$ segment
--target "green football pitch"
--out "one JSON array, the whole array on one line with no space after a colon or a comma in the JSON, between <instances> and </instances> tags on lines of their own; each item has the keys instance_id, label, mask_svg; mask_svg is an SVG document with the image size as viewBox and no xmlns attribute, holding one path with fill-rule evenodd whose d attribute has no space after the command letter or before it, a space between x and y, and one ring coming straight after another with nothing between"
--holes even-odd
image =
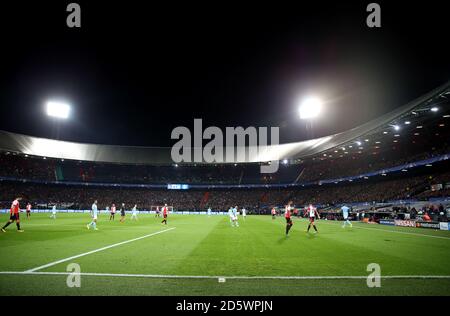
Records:
<instances>
[{"instance_id":1,"label":"green football pitch","mask_svg":"<svg viewBox=\"0 0 450 316\"><path fill-rule=\"evenodd\" d=\"M341 222L317 221L318 234L306 233L307 221L295 218L289 237L284 234L285 224L282 216L272 220L270 216L248 216L245 221L240 217L240 227L231 227L227 216L171 215L167 226L161 224L161 219L148 214L140 214L138 222L130 221L130 214L124 223L119 223L118 216L111 222L107 214L100 214L97 231L87 229L86 225L90 220L89 214L59 214L56 220L50 219L48 214L33 214L30 221L21 216L24 233L17 233L15 223L9 226L6 233L0 233L0 295L251 295L450 295L450 232L428 229L395 227L355 223L353 228L341 228ZM377 263L381 270L380 287L368 287L367 278L371 272L366 270L370 263ZM66 271L72 262L80 266L80 287L68 287L67 280L77 280ZM1 225L7 221L7 214L0 214ZM219 283L218 277L226 278Z\"/></svg>"}]
</instances>

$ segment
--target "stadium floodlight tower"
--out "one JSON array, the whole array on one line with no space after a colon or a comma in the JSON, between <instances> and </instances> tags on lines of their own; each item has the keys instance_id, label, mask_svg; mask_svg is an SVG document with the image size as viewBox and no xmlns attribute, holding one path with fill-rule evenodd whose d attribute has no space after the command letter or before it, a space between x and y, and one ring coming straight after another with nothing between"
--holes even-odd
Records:
<instances>
[{"instance_id":1,"label":"stadium floodlight tower","mask_svg":"<svg viewBox=\"0 0 450 316\"><path fill-rule=\"evenodd\" d=\"M311 96L304 99L300 104L298 109L300 118L306 122L306 131L310 139L314 138L313 123L314 119L318 117L322 110L322 102L318 97Z\"/></svg>"},{"instance_id":2,"label":"stadium floodlight tower","mask_svg":"<svg viewBox=\"0 0 450 316\"><path fill-rule=\"evenodd\" d=\"M307 120L315 118L321 113L322 107L322 102L319 98L315 97L306 97L301 103L299 107L299 114L301 119Z\"/></svg>"},{"instance_id":3,"label":"stadium floodlight tower","mask_svg":"<svg viewBox=\"0 0 450 316\"><path fill-rule=\"evenodd\" d=\"M46 107L47 115L53 117L61 119L66 119L69 117L70 111L70 105L64 102L56 101L49 101L46 103Z\"/></svg>"}]
</instances>

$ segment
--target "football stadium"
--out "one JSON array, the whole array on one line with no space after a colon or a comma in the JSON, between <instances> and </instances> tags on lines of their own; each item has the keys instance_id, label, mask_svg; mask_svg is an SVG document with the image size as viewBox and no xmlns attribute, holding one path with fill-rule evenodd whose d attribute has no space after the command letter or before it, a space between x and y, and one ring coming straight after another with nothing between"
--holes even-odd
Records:
<instances>
[{"instance_id":1,"label":"football stadium","mask_svg":"<svg viewBox=\"0 0 450 316\"><path fill-rule=\"evenodd\" d=\"M151 296L200 301L213 297L254 297L253 304L266 297L287 297L285 307L316 306L308 301L290 305L291 296L374 296L377 305L381 296L450 296L450 66L445 44L448 17L441 5L399 6L387 2L371 3L362 1L328 4L316 3L297 9L288 4L252 5L190 3L146 6L132 1L114 6L85 1L49 3L40 1L2 5L1 29L3 54L0 70L0 296L6 296L5 305L21 308L23 297L62 296ZM174 310L166 304L136 304L123 301L108 306L158 306ZM78 305L90 311L91 303Z\"/></svg>"},{"instance_id":2,"label":"football stadium","mask_svg":"<svg viewBox=\"0 0 450 316\"><path fill-rule=\"evenodd\" d=\"M450 295L450 274L447 267L450 257L450 234L448 220L450 213L450 129L450 84L448 83L384 116L348 131L322 138L289 144L290 151L275 173L260 174L260 163L216 164L175 164L168 159L166 163L151 160L166 158L169 148L134 148L72 143L1 132L1 222L8 223L11 201L20 196L20 235L13 224L5 228L0 240L1 248L9 254L2 256L0 278L2 295L183 295L295 295L306 293L313 295ZM74 273L72 264L78 264L82 287L68 287L66 281ZM286 233L285 207L292 204L292 229ZM309 209L311 205L319 212L313 229L309 230ZM381 287L369 286L373 271L370 264L376 264L380 274L371 281L381 283ZM96 225L90 225L94 200L99 212ZM342 206L349 207L348 226L343 216ZM236 212L235 219L229 219L230 208Z\"/></svg>"}]
</instances>

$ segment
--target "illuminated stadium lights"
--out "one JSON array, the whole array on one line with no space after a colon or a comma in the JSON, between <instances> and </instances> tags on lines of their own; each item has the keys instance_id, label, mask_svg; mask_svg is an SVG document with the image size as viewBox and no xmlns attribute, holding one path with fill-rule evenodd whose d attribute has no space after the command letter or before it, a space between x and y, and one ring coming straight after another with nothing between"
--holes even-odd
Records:
<instances>
[{"instance_id":1,"label":"illuminated stadium lights","mask_svg":"<svg viewBox=\"0 0 450 316\"><path fill-rule=\"evenodd\" d=\"M347 149L344 147L340 148L344 151Z\"/></svg>"},{"instance_id":2,"label":"illuminated stadium lights","mask_svg":"<svg viewBox=\"0 0 450 316\"><path fill-rule=\"evenodd\" d=\"M281 162L283 162L283 164L287 165L288 164L288 160L286 159L285 159Z\"/></svg>"},{"instance_id":3,"label":"illuminated stadium lights","mask_svg":"<svg viewBox=\"0 0 450 316\"><path fill-rule=\"evenodd\" d=\"M382 143L379 141L374 142L377 144L378 144Z\"/></svg>"},{"instance_id":4,"label":"illuminated stadium lights","mask_svg":"<svg viewBox=\"0 0 450 316\"><path fill-rule=\"evenodd\" d=\"M400 170L403 172L407 172L409 170L405 169Z\"/></svg>"},{"instance_id":5,"label":"illuminated stadium lights","mask_svg":"<svg viewBox=\"0 0 450 316\"><path fill-rule=\"evenodd\" d=\"M414 115L417 115L417 112L414 111L410 112Z\"/></svg>"},{"instance_id":6,"label":"illuminated stadium lights","mask_svg":"<svg viewBox=\"0 0 450 316\"><path fill-rule=\"evenodd\" d=\"M438 107L432 107L430 110L433 112L437 112L439 110Z\"/></svg>"},{"instance_id":7,"label":"illuminated stadium lights","mask_svg":"<svg viewBox=\"0 0 450 316\"><path fill-rule=\"evenodd\" d=\"M300 106L299 107L299 114L301 119L311 119L316 117L320 114L322 107L322 101L319 99L315 97L309 97L305 99L304 99Z\"/></svg>"},{"instance_id":8,"label":"illuminated stadium lights","mask_svg":"<svg viewBox=\"0 0 450 316\"><path fill-rule=\"evenodd\" d=\"M400 126L396 125L394 125L393 127L397 132L400 128Z\"/></svg>"},{"instance_id":9,"label":"illuminated stadium lights","mask_svg":"<svg viewBox=\"0 0 450 316\"><path fill-rule=\"evenodd\" d=\"M365 139L365 142L369 142L369 139Z\"/></svg>"},{"instance_id":10,"label":"illuminated stadium lights","mask_svg":"<svg viewBox=\"0 0 450 316\"><path fill-rule=\"evenodd\" d=\"M362 143L360 141L356 141L356 144L359 146L361 146Z\"/></svg>"},{"instance_id":11,"label":"illuminated stadium lights","mask_svg":"<svg viewBox=\"0 0 450 316\"><path fill-rule=\"evenodd\" d=\"M66 119L69 117L70 107L68 104L60 102L49 101L46 105L47 115L53 117L57 118Z\"/></svg>"},{"instance_id":12,"label":"illuminated stadium lights","mask_svg":"<svg viewBox=\"0 0 450 316\"><path fill-rule=\"evenodd\" d=\"M419 129L422 129L424 127L420 125L415 128Z\"/></svg>"},{"instance_id":13,"label":"illuminated stadium lights","mask_svg":"<svg viewBox=\"0 0 450 316\"><path fill-rule=\"evenodd\" d=\"M420 134L421 133L416 133L418 132L414 133L415 136L419 136Z\"/></svg>"},{"instance_id":14,"label":"illuminated stadium lights","mask_svg":"<svg viewBox=\"0 0 450 316\"><path fill-rule=\"evenodd\" d=\"M354 147L351 145L347 147L352 148Z\"/></svg>"},{"instance_id":15,"label":"illuminated stadium lights","mask_svg":"<svg viewBox=\"0 0 450 316\"><path fill-rule=\"evenodd\" d=\"M450 115L443 115L443 118L450 118Z\"/></svg>"},{"instance_id":16,"label":"illuminated stadium lights","mask_svg":"<svg viewBox=\"0 0 450 316\"><path fill-rule=\"evenodd\" d=\"M395 143L396 143L399 141L397 140L392 141Z\"/></svg>"},{"instance_id":17,"label":"illuminated stadium lights","mask_svg":"<svg viewBox=\"0 0 450 316\"><path fill-rule=\"evenodd\" d=\"M395 134L394 137L400 137L400 134Z\"/></svg>"},{"instance_id":18,"label":"illuminated stadium lights","mask_svg":"<svg viewBox=\"0 0 450 316\"><path fill-rule=\"evenodd\" d=\"M178 165L179 164L174 164L174 168L175 166L177 169Z\"/></svg>"},{"instance_id":19,"label":"illuminated stadium lights","mask_svg":"<svg viewBox=\"0 0 450 316\"><path fill-rule=\"evenodd\" d=\"M408 125L412 122L409 121L405 121L405 125Z\"/></svg>"},{"instance_id":20,"label":"illuminated stadium lights","mask_svg":"<svg viewBox=\"0 0 450 316\"><path fill-rule=\"evenodd\" d=\"M370 178L366 177L368 176L364 176L364 180L365 178L366 180Z\"/></svg>"},{"instance_id":21,"label":"illuminated stadium lights","mask_svg":"<svg viewBox=\"0 0 450 316\"><path fill-rule=\"evenodd\" d=\"M385 135L389 133L386 131L384 131L383 134L385 134Z\"/></svg>"},{"instance_id":22,"label":"illuminated stadium lights","mask_svg":"<svg viewBox=\"0 0 450 316\"><path fill-rule=\"evenodd\" d=\"M363 147L359 147L358 149L363 150Z\"/></svg>"},{"instance_id":23,"label":"illuminated stadium lights","mask_svg":"<svg viewBox=\"0 0 450 316\"><path fill-rule=\"evenodd\" d=\"M440 126L438 127L444 127L446 125L442 123L438 125Z\"/></svg>"},{"instance_id":24,"label":"illuminated stadium lights","mask_svg":"<svg viewBox=\"0 0 450 316\"><path fill-rule=\"evenodd\" d=\"M432 164L426 164L426 167L432 167Z\"/></svg>"}]
</instances>

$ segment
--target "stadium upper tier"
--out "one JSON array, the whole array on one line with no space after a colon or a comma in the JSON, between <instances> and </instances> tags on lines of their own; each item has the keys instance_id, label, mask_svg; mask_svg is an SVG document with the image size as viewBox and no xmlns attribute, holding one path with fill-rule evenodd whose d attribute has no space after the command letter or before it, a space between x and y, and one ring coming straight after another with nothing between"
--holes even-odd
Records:
<instances>
[{"instance_id":1,"label":"stadium upper tier","mask_svg":"<svg viewBox=\"0 0 450 316\"><path fill-rule=\"evenodd\" d=\"M376 119L344 132L320 138L299 142L276 145L270 145L255 153L248 153L245 158L236 157L236 163L267 163L271 161L283 161L287 159L291 162L298 162L302 159L308 159L312 157L319 157L329 153L335 153L334 158L340 154L349 155L370 148L370 150L376 149L379 139L392 142L391 138L397 134L404 134L404 129L410 132L419 126L436 121L440 122L445 115L449 113L450 81L445 84L401 107ZM71 160L108 163L157 165L174 164L171 155L171 148L117 146L109 145L87 144L40 138L12 133L0 130L0 150L27 155ZM227 148L223 147L225 156Z\"/></svg>"}]
</instances>

